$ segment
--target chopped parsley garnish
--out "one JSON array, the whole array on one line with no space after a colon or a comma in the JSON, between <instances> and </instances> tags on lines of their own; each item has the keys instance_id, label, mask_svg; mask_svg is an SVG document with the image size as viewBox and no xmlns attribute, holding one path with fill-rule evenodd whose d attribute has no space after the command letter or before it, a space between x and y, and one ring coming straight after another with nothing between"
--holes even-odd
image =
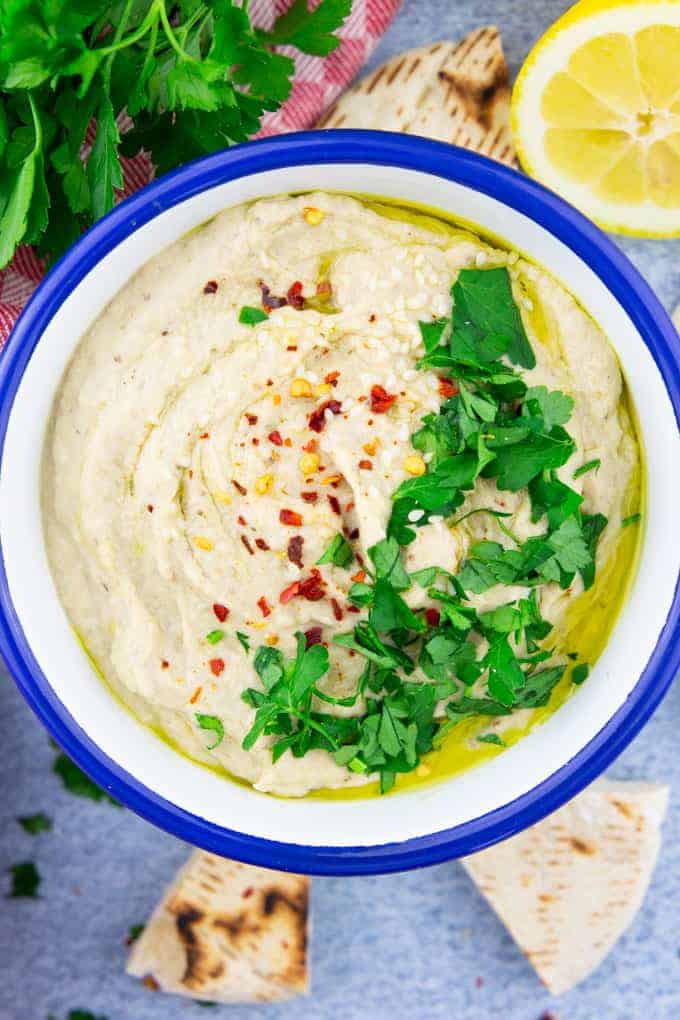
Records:
<instances>
[{"instance_id":1,"label":"chopped parsley garnish","mask_svg":"<svg viewBox=\"0 0 680 1020\"><path fill-rule=\"evenodd\" d=\"M621 524L621 528L625 528L631 525L636 524L641 520L641 513L636 513L622 519Z\"/></svg>"},{"instance_id":2,"label":"chopped parsley garnish","mask_svg":"<svg viewBox=\"0 0 680 1020\"><path fill-rule=\"evenodd\" d=\"M239 322L246 325L253 326L267 319L268 317L267 313L260 308L249 306L243 306L240 311L239 316Z\"/></svg>"},{"instance_id":3,"label":"chopped parsley garnish","mask_svg":"<svg viewBox=\"0 0 680 1020\"><path fill-rule=\"evenodd\" d=\"M354 559L354 553L351 545L347 541L341 533L337 533L317 562L317 565L328 563L332 563L336 566L344 568L348 566Z\"/></svg>"},{"instance_id":4,"label":"chopped parsley garnish","mask_svg":"<svg viewBox=\"0 0 680 1020\"><path fill-rule=\"evenodd\" d=\"M121 807L120 803L113 798L104 790L95 783L64 754L59 754L53 763L53 771L61 777L65 790L74 795L87 798L98 802L105 801L117 807Z\"/></svg>"},{"instance_id":5,"label":"chopped parsley garnish","mask_svg":"<svg viewBox=\"0 0 680 1020\"><path fill-rule=\"evenodd\" d=\"M477 736L476 740L480 743L490 744L502 747L506 747L507 746L500 736L494 733L489 733Z\"/></svg>"},{"instance_id":6,"label":"chopped parsley garnish","mask_svg":"<svg viewBox=\"0 0 680 1020\"><path fill-rule=\"evenodd\" d=\"M601 465L601 458L595 458L585 463L573 472L572 476L573 480L578 478L593 470L597 470Z\"/></svg>"},{"instance_id":7,"label":"chopped parsley garnish","mask_svg":"<svg viewBox=\"0 0 680 1020\"><path fill-rule=\"evenodd\" d=\"M144 923L141 923L130 926L126 940L126 945L132 945L141 935L145 929L146 925Z\"/></svg>"},{"instance_id":8,"label":"chopped parsley garnish","mask_svg":"<svg viewBox=\"0 0 680 1020\"><path fill-rule=\"evenodd\" d=\"M11 876L11 889L8 894L8 898L38 898L38 888L41 882L41 877L35 865L32 861L25 861L12 866L8 870Z\"/></svg>"},{"instance_id":9,"label":"chopped parsley garnish","mask_svg":"<svg viewBox=\"0 0 680 1020\"><path fill-rule=\"evenodd\" d=\"M214 629L206 635L206 639L209 643L214 645L224 639L225 633L222 629Z\"/></svg>"},{"instance_id":10,"label":"chopped parsley garnish","mask_svg":"<svg viewBox=\"0 0 680 1020\"><path fill-rule=\"evenodd\" d=\"M195 713L195 717L198 724L201 729L214 732L216 736L215 743L207 746L207 750L212 750L221 744L224 737L224 729L222 721L218 717L199 713Z\"/></svg>"},{"instance_id":11,"label":"chopped parsley garnish","mask_svg":"<svg viewBox=\"0 0 680 1020\"><path fill-rule=\"evenodd\" d=\"M573 684L579 685L583 683L588 677L590 670L590 665L584 662L573 667L571 676Z\"/></svg>"},{"instance_id":12,"label":"chopped parsley garnish","mask_svg":"<svg viewBox=\"0 0 680 1020\"><path fill-rule=\"evenodd\" d=\"M236 636L242 646L248 654L250 650L250 640L248 636L242 632L236 630Z\"/></svg>"},{"instance_id":13,"label":"chopped parsley garnish","mask_svg":"<svg viewBox=\"0 0 680 1020\"><path fill-rule=\"evenodd\" d=\"M424 474L405 480L394 493L386 537L368 550L369 562L347 593L349 603L366 614L350 631L333 635L333 642L360 657L364 665L354 691L344 699L327 695L322 681L329 671L328 650L318 643L307 648L305 636L298 632L296 657L287 660L279 649L263 644L253 658L262 688L249 688L241 697L256 713L242 746L249 750L262 736L271 737L273 761L289 750L297 758L316 748L332 754L337 764L355 773L378 776L381 794L390 791L399 773L409 772L464 719L501 717L546 705L567 669L547 642L553 626L542 617L537 592L543 584L555 583L566 590L579 573L586 589L594 582L597 543L608 519L582 511L583 496L556 476L577 449L566 427L575 404L571 396L542 386L527 387L516 367L533 368L535 361L512 290L508 269L462 269L452 289L452 316L419 323L425 354L418 367L446 371L453 379L438 413L427 414L410 440L428 464ZM504 541L474 542L457 574L434 565L409 574L404 565L403 550L416 538L416 530L435 517L451 518L480 478L492 480L500 491L528 490L534 534L522 542L504 521L507 513L482 506L462 515L454 524L481 512L494 517ZM470 599L498 585L526 588L526 594L486 612L476 610ZM346 567L355 557L350 543L338 532L318 562ZM412 608L406 595L414 584L427 591L428 608ZM506 746L500 735L489 731L476 737L478 743ZM571 667L572 682L583 683L590 668L585 663ZM355 708L358 714L335 716L324 705ZM574 472L574 478L600 466L595 459Z\"/></svg>"},{"instance_id":14,"label":"chopped parsley garnish","mask_svg":"<svg viewBox=\"0 0 680 1020\"><path fill-rule=\"evenodd\" d=\"M52 830L52 821L45 813L38 813L37 814L19 817L17 820L26 833L31 835L35 835Z\"/></svg>"}]
</instances>

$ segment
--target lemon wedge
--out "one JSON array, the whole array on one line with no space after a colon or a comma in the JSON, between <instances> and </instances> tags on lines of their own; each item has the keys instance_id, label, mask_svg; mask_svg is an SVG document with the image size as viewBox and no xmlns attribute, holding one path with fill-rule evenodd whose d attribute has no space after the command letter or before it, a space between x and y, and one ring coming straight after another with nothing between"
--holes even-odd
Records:
<instances>
[{"instance_id":1,"label":"lemon wedge","mask_svg":"<svg viewBox=\"0 0 680 1020\"><path fill-rule=\"evenodd\" d=\"M581 0L553 25L532 50L517 79L512 98L512 127L519 158L526 171L566 198L607 230L641 236L664 237L680 236L680 0Z\"/></svg>"}]
</instances>

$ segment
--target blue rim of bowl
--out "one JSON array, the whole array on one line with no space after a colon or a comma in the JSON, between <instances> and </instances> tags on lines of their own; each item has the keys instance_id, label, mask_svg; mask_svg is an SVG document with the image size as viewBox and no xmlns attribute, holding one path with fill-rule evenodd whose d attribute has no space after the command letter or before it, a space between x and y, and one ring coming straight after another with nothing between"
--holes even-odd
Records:
<instances>
[{"instance_id":1,"label":"blue rim of bowl","mask_svg":"<svg viewBox=\"0 0 680 1020\"><path fill-rule=\"evenodd\" d=\"M517 210L555 235L591 267L633 321L657 364L673 406L676 421L680 421L680 352L677 333L653 292L621 251L592 223L553 193L513 170L465 150L416 137L374 131L336 130L301 133L249 143L201 158L147 185L100 220L61 258L36 291L17 322L0 361L0 468L9 416L23 373L41 334L65 298L112 248L161 212L205 190L234 179L284 167L351 163L389 166L419 171L473 188ZM0 650L24 698L59 744L93 780L148 821L182 839L213 852L257 865L312 874L341 875L385 873L419 867L474 853L537 822L583 789L626 747L658 705L680 667L680 579L656 646L632 693L602 729L578 754L535 788L490 813L448 829L401 842L367 846L316 846L276 842L220 827L182 809L152 792L104 754L75 722L52 690L33 656L11 600L4 564L0 557Z\"/></svg>"}]
</instances>

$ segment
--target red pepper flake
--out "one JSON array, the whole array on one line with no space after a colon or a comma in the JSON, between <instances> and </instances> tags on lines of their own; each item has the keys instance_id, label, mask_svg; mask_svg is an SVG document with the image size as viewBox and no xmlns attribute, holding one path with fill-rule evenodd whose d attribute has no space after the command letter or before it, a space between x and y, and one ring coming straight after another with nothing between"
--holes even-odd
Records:
<instances>
[{"instance_id":1,"label":"red pepper flake","mask_svg":"<svg viewBox=\"0 0 680 1020\"><path fill-rule=\"evenodd\" d=\"M433 607L431 607L426 609L426 613L425 614L427 622L431 627L437 627L440 622L440 611Z\"/></svg>"},{"instance_id":2,"label":"red pepper flake","mask_svg":"<svg viewBox=\"0 0 680 1020\"><path fill-rule=\"evenodd\" d=\"M230 611L227 607L221 604L215 603L212 608L215 615L219 622L224 622L227 618Z\"/></svg>"},{"instance_id":3,"label":"red pepper flake","mask_svg":"<svg viewBox=\"0 0 680 1020\"><path fill-rule=\"evenodd\" d=\"M261 292L261 301L263 309L268 313L273 309L279 308L289 304L286 298L273 295L269 287L261 281L257 281Z\"/></svg>"},{"instance_id":4,"label":"red pepper flake","mask_svg":"<svg viewBox=\"0 0 680 1020\"><path fill-rule=\"evenodd\" d=\"M459 388L451 379L439 377L438 382L438 386L439 394L446 399L447 399L459 393Z\"/></svg>"},{"instance_id":5,"label":"red pepper flake","mask_svg":"<svg viewBox=\"0 0 680 1020\"><path fill-rule=\"evenodd\" d=\"M336 496L331 494L327 496L328 502L331 508L336 515L341 515L341 510L339 501Z\"/></svg>"},{"instance_id":6,"label":"red pepper flake","mask_svg":"<svg viewBox=\"0 0 680 1020\"><path fill-rule=\"evenodd\" d=\"M300 582L299 594L306 599L310 601L317 601L325 597L325 584L319 570L314 568L310 577Z\"/></svg>"},{"instance_id":7,"label":"red pepper flake","mask_svg":"<svg viewBox=\"0 0 680 1020\"><path fill-rule=\"evenodd\" d=\"M218 284L216 280L209 280L205 285L203 289L203 294L213 294L217 292L218 288Z\"/></svg>"},{"instance_id":8,"label":"red pepper flake","mask_svg":"<svg viewBox=\"0 0 680 1020\"><path fill-rule=\"evenodd\" d=\"M279 431L274 429L268 436L269 441L275 446L280 447L283 445L283 441Z\"/></svg>"},{"instance_id":9,"label":"red pepper flake","mask_svg":"<svg viewBox=\"0 0 680 1020\"><path fill-rule=\"evenodd\" d=\"M251 885L244 890L242 894L242 898L245 899L249 898L253 895L254 889Z\"/></svg>"},{"instance_id":10,"label":"red pepper flake","mask_svg":"<svg viewBox=\"0 0 680 1020\"><path fill-rule=\"evenodd\" d=\"M232 478L232 483L237 490L241 495L246 495L247 489L243 486L236 480Z\"/></svg>"},{"instance_id":11,"label":"red pepper flake","mask_svg":"<svg viewBox=\"0 0 680 1020\"><path fill-rule=\"evenodd\" d=\"M316 503L318 498L318 493L315 491L309 491L307 492L301 492L301 497L305 502L310 503Z\"/></svg>"},{"instance_id":12,"label":"red pepper flake","mask_svg":"<svg viewBox=\"0 0 680 1020\"><path fill-rule=\"evenodd\" d=\"M154 507L152 504L148 504L147 506L147 510L149 513L153 513L154 509Z\"/></svg>"},{"instance_id":13,"label":"red pepper flake","mask_svg":"<svg viewBox=\"0 0 680 1020\"><path fill-rule=\"evenodd\" d=\"M349 534L349 538L352 540L355 540L359 538L359 527L352 529Z\"/></svg>"},{"instance_id":14,"label":"red pepper flake","mask_svg":"<svg viewBox=\"0 0 680 1020\"><path fill-rule=\"evenodd\" d=\"M245 518L241 515L240 514L237 518L237 523L242 526L246 526L247 524Z\"/></svg>"},{"instance_id":15,"label":"red pepper flake","mask_svg":"<svg viewBox=\"0 0 680 1020\"><path fill-rule=\"evenodd\" d=\"M306 647L308 650L313 644L322 644L322 629L319 625L304 632L306 641Z\"/></svg>"},{"instance_id":16,"label":"red pepper flake","mask_svg":"<svg viewBox=\"0 0 680 1020\"><path fill-rule=\"evenodd\" d=\"M297 310L303 309L304 305L304 299L302 295L303 285L301 281L295 281L289 288L287 292L287 300L289 305Z\"/></svg>"},{"instance_id":17,"label":"red pepper flake","mask_svg":"<svg viewBox=\"0 0 680 1020\"><path fill-rule=\"evenodd\" d=\"M362 556L359 552L355 552L355 556L358 562L362 568L365 566L364 561ZM354 529L354 531L352 534L356 533L357 538L358 536L358 529Z\"/></svg>"},{"instance_id":18,"label":"red pepper flake","mask_svg":"<svg viewBox=\"0 0 680 1020\"><path fill-rule=\"evenodd\" d=\"M338 622L342 620L344 615L342 610L337 600L333 597L330 599L333 612L335 618Z\"/></svg>"},{"instance_id":19,"label":"red pepper flake","mask_svg":"<svg viewBox=\"0 0 680 1020\"><path fill-rule=\"evenodd\" d=\"M161 669L165 669L169 668L169 661L165 659L164 659L162 660L161 661Z\"/></svg>"},{"instance_id":20,"label":"red pepper flake","mask_svg":"<svg viewBox=\"0 0 680 1020\"><path fill-rule=\"evenodd\" d=\"M296 345L288 345L285 349L289 352L293 352L298 350L298 346Z\"/></svg>"},{"instance_id":21,"label":"red pepper flake","mask_svg":"<svg viewBox=\"0 0 680 1020\"><path fill-rule=\"evenodd\" d=\"M325 427L326 421L325 414L326 410L330 410L335 415L340 414L342 409L341 402L334 400L329 400L324 402L314 411L310 415L308 421L309 428L317 433L321 433Z\"/></svg>"},{"instance_id":22,"label":"red pepper flake","mask_svg":"<svg viewBox=\"0 0 680 1020\"><path fill-rule=\"evenodd\" d=\"M247 550L250 555L254 555L254 551L248 539L245 535L241 535L240 538L242 543Z\"/></svg>"},{"instance_id":23,"label":"red pepper flake","mask_svg":"<svg viewBox=\"0 0 680 1020\"><path fill-rule=\"evenodd\" d=\"M271 614L271 610L267 602L266 598L263 596L257 600L257 604L261 611L263 616L267 617Z\"/></svg>"},{"instance_id":24,"label":"red pepper flake","mask_svg":"<svg viewBox=\"0 0 680 1020\"><path fill-rule=\"evenodd\" d=\"M254 437L251 439L252 445L257 446L258 446L260 441L259 438L255 437Z\"/></svg>"},{"instance_id":25,"label":"red pepper flake","mask_svg":"<svg viewBox=\"0 0 680 1020\"><path fill-rule=\"evenodd\" d=\"M337 386L337 383L340 376L341 372L337 370L327 373L324 378L324 382L333 386Z\"/></svg>"},{"instance_id":26,"label":"red pepper flake","mask_svg":"<svg viewBox=\"0 0 680 1020\"><path fill-rule=\"evenodd\" d=\"M258 421L258 416L247 412L245 416L250 426L254 426Z\"/></svg>"},{"instance_id":27,"label":"red pepper flake","mask_svg":"<svg viewBox=\"0 0 680 1020\"><path fill-rule=\"evenodd\" d=\"M292 447L292 441L290 438L286 438L284 441L283 445L288 448Z\"/></svg>"},{"instance_id":28,"label":"red pepper flake","mask_svg":"<svg viewBox=\"0 0 680 1020\"><path fill-rule=\"evenodd\" d=\"M145 976L142 980L142 984L150 990L155 992L159 990L159 984L153 976L149 974Z\"/></svg>"},{"instance_id":29,"label":"red pepper flake","mask_svg":"<svg viewBox=\"0 0 680 1020\"><path fill-rule=\"evenodd\" d=\"M371 460L367 459L360 460L358 465L360 469L365 470L373 470L373 464Z\"/></svg>"},{"instance_id":30,"label":"red pepper flake","mask_svg":"<svg viewBox=\"0 0 680 1020\"><path fill-rule=\"evenodd\" d=\"M316 451L317 445L317 441L313 436L307 443L303 445L302 449L306 452L312 453Z\"/></svg>"},{"instance_id":31,"label":"red pepper flake","mask_svg":"<svg viewBox=\"0 0 680 1020\"><path fill-rule=\"evenodd\" d=\"M199 698L202 692L202 686L198 686L193 693L189 703L194 705Z\"/></svg>"},{"instance_id":32,"label":"red pepper flake","mask_svg":"<svg viewBox=\"0 0 680 1020\"><path fill-rule=\"evenodd\" d=\"M281 591L279 598L279 602L285 605L294 597L299 594L300 588L300 581L295 581Z\"/></svg>"},{"instance_id":33,"label":"red pepper flake","mask_svg":"<svg viewBox=\"0 0 680 1020\"><path fill-rule=\"evenodd\" d=\"M351 512L352 509L354 509L355 505L354 501L349 501L346 505L345 509L347 513Z\"/></svg>"},{"instance_id":34,"label":"red pepper flake","mask_svg":"<svg viewBox=\"0 0 680 1020\"><path fill-rule=\"evenodd\" d=\"M304 538L299 535L295 535L289 540L287 548L287 556L290 561L300 568L303 568L302 551L304 542Z\"/></svg>"},{"instance_id":35,"label":"red pepper flake","mask_svg":"<svg viewBox=\"0 0 680 1020\"><path fill-rule=\"evenodd\" d=\"M255 538L255 544L257 548L263 551L269 551L270 547L264 539L260 538Z\"/></svg>"},{"instance_id":36,"label":"red pepper flake","mask_svg":"<svg viewBox=\"0 0 680 1020\"><path fill-rule=\"evenodd\" d=\"M355 574L351 576L351 580L356 583L360 583L365 580L366 574L364 570L358 570Z\"/></svg>"},{"instance_id":37,"label":"red pepper flake","mask_svg":"<svg viewBox=\"0 0 680 1020\"><path fill-rule=\"evenodd\" d=\"M347 605L346 607L346 611L350 613L353 613L358 614L360 611L359 607L351 605Z\"/></svg>"},{"instance_id":38,"label":"red pepper flake","mask_svg":"<svg viewBox=\"0 0 680 1020\"><path fill-rule=\"evenodd\" d=\"M281 523L285 525L298 527L302 525L303 521L302 516L298 513L289 509L283 508L279 514L279 519Z\"/></svg>"},{"instance_id":39,"label":"red pepper flake","mask_svg":"<svg viewBox=\"0 0 680 1020\"><path fill-rule=\"evenodd\" d=\"M386 413L393 405L397 399L397 395L388 394L386 390L381 386L377 384L372 386L370 394L371 400L371 411L375 413Z\"/></svg>"},{"instance_id":40,"label":"red pepper flake","mask_svg":"<svg viewBox=\"0 0 680 1020\"><path fill-rule=\"evenodd\" d=\"M211 671L215 676L219 676L224 670L225 666L224 660L220 658L217 658L209 660L209 664Z\"/></svg>"},{"instance_id":41,"label":"red pepper flake","mask_svg":"<svg viewBox=\"0 0 680 1020\"><path fill-rule=\"evenodd\" d=\"M372 323L376 321L377 317L375 313L371 313L369 316L369 322L371 322Z\"/></svg>"}]
</instances>

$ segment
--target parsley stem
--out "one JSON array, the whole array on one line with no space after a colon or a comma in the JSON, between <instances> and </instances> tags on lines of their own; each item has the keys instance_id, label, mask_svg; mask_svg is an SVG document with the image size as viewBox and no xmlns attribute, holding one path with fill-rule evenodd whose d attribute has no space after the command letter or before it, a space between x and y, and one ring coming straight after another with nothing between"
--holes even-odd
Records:
<instances>
[{"instance_id":1,"label":"parsley stem","mask_svg":"<svg viewBox=\"0 0 680 1020\"><path fill-rule=\"evenodd\" d=\"M179 42L169 21L164 0L160 0L159 11L160 20L169 43L182 61L189 60L196 62L194 58L189 55L183 48Z\"/></svg>"},{"instance_id":2,"label":"parsley stem","mask_svg":"<svg viewBox=\"0 0 680 1020\"><path fill-rule=\"evenodd\" d=\"M140 40L146 35L153 23L158 21L158 0L154 0L146 16L137 29L126 36L121 38L107 46L94 48L92 51L96 56L108 56L137 43Z\"/></svg>"}]
</instances>

